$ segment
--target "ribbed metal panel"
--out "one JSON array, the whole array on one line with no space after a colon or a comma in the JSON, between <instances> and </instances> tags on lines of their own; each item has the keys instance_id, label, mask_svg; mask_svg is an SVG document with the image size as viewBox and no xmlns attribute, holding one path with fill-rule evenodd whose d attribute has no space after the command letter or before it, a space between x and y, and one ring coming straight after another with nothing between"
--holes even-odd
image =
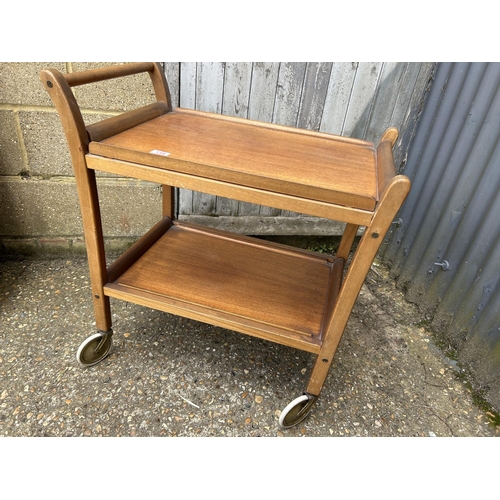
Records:
<instances>
[{"instance_id":1,"label":"ribbed metal panel","mask_svg":"<svg viewBox=\"0 0 500 500\"><path fill-rule=\"evenodd\" d=\"M476 377L476 382L483 387L490 402L500 408L500 112L500 63L479 63L441 63L437 65L432 85L413 141L409 150L405 172L412 180L412 190L400 213L403 224L393 230L383 256L409 299L420 305L435 329L458 353L459 360L469 365ZM447 271L434 264L446 261L450 264Z\"/></svg>"}]
</instances>

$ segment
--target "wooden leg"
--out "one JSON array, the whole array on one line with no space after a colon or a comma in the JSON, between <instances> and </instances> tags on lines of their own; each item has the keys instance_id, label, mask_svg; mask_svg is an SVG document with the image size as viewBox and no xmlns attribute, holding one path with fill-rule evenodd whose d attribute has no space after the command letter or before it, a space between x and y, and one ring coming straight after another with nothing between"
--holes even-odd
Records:
<instances>
[{"instance_id":1,"label":"wooden leg","mask_svg":"<svg viewBox=\"0 0 500 500\"><path fill-rule=\"evenodd\" d=\"M163 212L163 216L168 216L172 221L175 217L175 194L174 187L166 185L162 185L162 190Z\"/></svg>"},{"instance_id":2,"label":"wooden leg","mask_svg":"<svg viewBox=\"0 0 500 500\"><path fill-rule=\"evenodd\" d=\"M310 378L306 392L312 395L319 396L333 359L335 353L357 297L384 237L409 190L409 180L398 175L392 181L384 193L370 224L366 229L358 246L341 289L328 325L326 329L324 340ZM347 248L348 239L353 238L354 227L350 227L348 236L344 235L345 241L344 249Z\"/></svg>"},{"instance_id":3,"label":"wooden leg","mask_svg":"<svg viewBox=\"0 0 500 500\"><path fill-rule=\"evenodd\" d=\"M368 231L365 231L357 249L351 264L337 300L326 332L324 341L311 375L307 389L307 393L318 396L325 380L330 367L339 342L343 333L355 302L379 245L379 241L371 237Z\"/></svg>"},{"instance_id":4,"label":"wooden leg","mask_svg":"<svg viewBox=\"0 0 500 500\"><path fill-rule=\"evenodd\" d=\"M111 315L109 298L103 294L103 288L107 281L107 275L104 244L100 212L95 174L93 170L86 170L87 181L78 183L80 201L84 231L90 274L92 293L96 324L97 330L106 332L111 329Z\"/></svg>"},{"instance_id":5,"label":"wooden leg","mask_svg":"<svg viewBox=\"0 0 500 500\"><path fill-rule=\"evenodd\" d=\"M89 265L93 301L95 313L96 325L98 330L107 331L111 329L111 317L109 299L103 294L103 288L107 281L106 263L96 180L94 171L87 168L86 155L88 151L89 137L78 105L65 77L56 71L44 70L41 74L41 78L57 109L68 143L74 169L83 223L83 227Z\"/></svg>"},{"instance_id":6,"label":"wooden leg","mask_svg":"<svg viewBox=\"0 0 500 500\"><path fill-rule=\"evenodd\" d=\"M346 262L350 252L359 227L358 225L351 224L347 224L344 231L336 256L342 258L343 258Z\"/></svg>"}]
</instances>

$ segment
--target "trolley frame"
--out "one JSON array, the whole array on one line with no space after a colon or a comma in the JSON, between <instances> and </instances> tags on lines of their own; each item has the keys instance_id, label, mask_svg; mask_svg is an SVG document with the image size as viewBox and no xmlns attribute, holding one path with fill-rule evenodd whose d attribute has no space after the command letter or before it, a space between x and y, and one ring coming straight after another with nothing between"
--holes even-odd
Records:
<instances>
[{"instance_id":1,"label":"trolley frame","mask_svg":"<svg viewBox=\"0 0 500 500\"><path fill-rule=\"evenodd\" d=\"M379 144L339 136L215 114L172 107L168 86L163 70L158 63L132 63L67 74L51 69L42 70L41 79L57 110L67 139L74 169L83 222L97 330L104 336L112 332L110 297L123 300L201 321L310 352L317 355L305 392L309 399L305 415L320 394L354 304L379 247L410 189L410 179L396 172L391 151L399 133L392 127L384 133ZM333 257L174 220L174 187L185 188L234 199L346 222L338 251ZM95 170L158 183L163 186L163 218L111 265L107 267ZM157 99L156 103L86 126L71 87L134 74L149 72ZM360 225L365 228L346 274L344 268ZM292 417L292 426L304 417Z\"/></svg>"}]
</instances>

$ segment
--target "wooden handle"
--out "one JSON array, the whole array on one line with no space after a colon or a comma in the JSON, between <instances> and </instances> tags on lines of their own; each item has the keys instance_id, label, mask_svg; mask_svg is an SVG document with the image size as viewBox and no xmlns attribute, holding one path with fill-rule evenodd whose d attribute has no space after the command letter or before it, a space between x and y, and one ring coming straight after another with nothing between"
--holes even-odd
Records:
<instances>
[{"instance_id":1,"label":"wooden handle","mask_svg":"<svg viewBox=\"0 0 500 500\"><path fill-rule=\"evenodd\" d=\"M145 63L131 63L94 69L78 72L65 74L63 75L70 87L87 84L120 77L131 75L143 72L150 72L154 70L154 64L150 62Z\"/></svg>"},{"instance_id":2,"label":"wooden handle","mask_svg":"<svg viewBox=\"0 0 500 500\"><path fill-rule=\"evenodd\" d=\"M162 101L166 102L170 112L172 109L171 99L167 81L159 63L147 62L129 63L125 64L93 69L79 72L64 74L63 76L69 87L87 84L136 74L144 72L148 72L153 85L157 101Z\"/></svg>"},{"instance_id":3,"label":"wooden handle","mask_svg":"<svg viewBox=\"0 0 500 500\"><path fill-rule=\"evenodd\" d=\"M86 127L90 141L101 141L109 137L140 124L169 112L169 106L164 102L160 101L137 109L125 112L121 114L101 121L90 125Z\"/></svg>"}]
</instances>

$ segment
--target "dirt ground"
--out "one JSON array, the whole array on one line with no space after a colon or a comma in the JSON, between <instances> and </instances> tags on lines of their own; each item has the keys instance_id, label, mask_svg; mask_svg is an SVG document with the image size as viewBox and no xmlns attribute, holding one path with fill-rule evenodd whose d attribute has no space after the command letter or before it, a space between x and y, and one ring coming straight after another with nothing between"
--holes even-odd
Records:
<instances>
[{"instance_id":1,"label":"dirt ground","mask_svg":"<svg viewBox=\"0 0 500 500\"><path fill-rule=\"evenodd\" d=\"M277 424L281 410L304 391L315 357L311 354L160 312L118 301L112 301L114 341L112 354L98 365L83 369L74 358L80 343L94 331L87 263L82 256L49 259L29 257L6 260L0 264L0 436L116 436L339 437L343 436L384 437L498 436L498 428L492 425L493 415L476 405L459 366L437 348L414 306L406 302L382 266L374 264L355 306L323 390L309 417L296 427L285 430Z\"/></svg>"}]
</instances>

